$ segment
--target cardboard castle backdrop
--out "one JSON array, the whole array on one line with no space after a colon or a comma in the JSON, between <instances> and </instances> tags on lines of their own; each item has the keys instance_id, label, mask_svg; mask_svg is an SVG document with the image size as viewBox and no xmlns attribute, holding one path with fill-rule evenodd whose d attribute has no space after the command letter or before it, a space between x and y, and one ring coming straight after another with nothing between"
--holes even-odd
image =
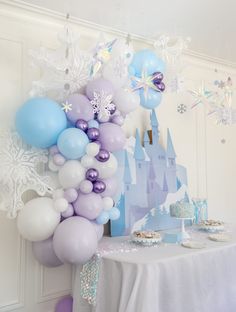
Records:
<instances>
[{"instance_id":1,"label":"cardboard castle backdrop","mask_svg":"<svg viewBox=\"0 0 236 312\"><path fill-rule=\"evenodd\" d=\"M144 146L142 146L140 135L138 130L136 130L136 137L131 137L128 141L126 150L115 154L118 160L119 166L117 177L120 181L121 187L116 198L116 204L121 213L120 219L111 223L111 236L127 235L136 230L143 230L148 229L157 230L175 228L180 225L180 221L170 217L169 210L169 206L177 201L182 200L189 201L187 185L187 175L186 168L176 163L176 155L169 128L167 135L167 146L166 150L159 144L159 125L154 109L150 116L152 135L152 144L147 131L144 135Z\"/></svg>"}]
</instances>

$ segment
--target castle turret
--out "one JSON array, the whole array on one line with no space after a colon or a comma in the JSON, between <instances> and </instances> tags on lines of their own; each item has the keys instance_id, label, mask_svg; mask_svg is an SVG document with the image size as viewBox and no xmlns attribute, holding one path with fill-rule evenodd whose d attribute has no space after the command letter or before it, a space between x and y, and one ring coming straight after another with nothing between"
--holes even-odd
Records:
<instances>
[{"instance_id":1,"label":"castle turret","mask_svg":"<svg viewBox=\"0 0 236 312\"><path fill-rule=\"evenodd\" d=\"M136 139L134 153L134 157L136 165L136 184L141 186L144 185L146 177L146 168L145 155L141 142L139 132L140 131L136 130Z\"/></svg>"},{"instance_id":2,"label":"castle turret","mask_svg":"<svg viewBox=\"0 0 236 312\"><path fill-rule=\"evenodd\" d=\"M145 150L149 147L150 143L150 137L149 139L148 131L145 131L144 134L144 146Z\"/></svg>"},{"instance_id":3,"label":"castle turret","mask_svg":"<svg viewBox=\"0 0 236 312\"><path fill-rule=\"evenodd\" d=\"M159 141L159 125L155 111L156 110L152 110L151 114L150 115L151 124L152 128L152 142L153 146L157 146Z\"/></svg>"},{"instance_id":4,"label":"castle turret","mask_svg":"<svg viewBox=\"0 0 236 312\"><path fill-rule=\"evenodd\" d=\"M169 129L167 131L167 153L166 151L167 159L167 177L166 175L168 187L169 192L175 192L177 191L176 174L176 154L173 145Z\"/></svg>"}]
</instances>

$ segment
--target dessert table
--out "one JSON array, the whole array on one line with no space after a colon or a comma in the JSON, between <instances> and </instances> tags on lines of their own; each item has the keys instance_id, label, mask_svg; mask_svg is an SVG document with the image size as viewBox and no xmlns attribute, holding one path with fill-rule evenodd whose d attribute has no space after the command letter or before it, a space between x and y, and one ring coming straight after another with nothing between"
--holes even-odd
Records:
<instances>
[{"instance_id":1,"label":"dessert table","mask_svg":"<svg viewBox=\"0 0 236 312\"><path fill-rule=\"evenodd\" d=\"M96 296L96 305L89 304L86 300L81 297L81 266L76 268L74 287L74 303L73 312L197 312L236 312L236 227L233 227L229 234L231 238L229 242L215 242L208 239L209 234L197 231L191 233L192 238L205 243L207 248L199 249L189 249L176 244L163 244L153 247L126 247L130 244L127 237L110 238L106 237L102 239L102 244L114 245L114 250L103 254L99 263L99 271ZM119 250L118 246L123 246Z\"/></svg>"}]
</instances>

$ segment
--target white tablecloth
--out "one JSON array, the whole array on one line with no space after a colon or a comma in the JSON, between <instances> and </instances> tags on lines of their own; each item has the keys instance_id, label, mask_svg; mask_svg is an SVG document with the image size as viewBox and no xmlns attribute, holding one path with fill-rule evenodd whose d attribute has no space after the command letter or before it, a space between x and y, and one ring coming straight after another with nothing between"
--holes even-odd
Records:
<instances>
[{"instance_id":1,"label":"white tablecloth","mask_svg":"<svg viewBox=\"0 0 236 312\"><path fill-rule=\"evenodd\" d=\"M203 241L207 244L207 248L201 250L197 250L184 248L179 245L168 244L155 247L141 248L137 251L128 253L112 253L104 256L101 261L99 277L96 307L89 305L84 299L80 298L80 279L79 274L81 268L77 267L74 288L74 305L73 312L186 312L236 312L236 229L231 234L231 242L223 243L210 241L207 237L207 234L195 234L199 240ZM127 239L123 237L121 238L104 238L105 240L120 241Z\"/></svg>"}]
</instances>

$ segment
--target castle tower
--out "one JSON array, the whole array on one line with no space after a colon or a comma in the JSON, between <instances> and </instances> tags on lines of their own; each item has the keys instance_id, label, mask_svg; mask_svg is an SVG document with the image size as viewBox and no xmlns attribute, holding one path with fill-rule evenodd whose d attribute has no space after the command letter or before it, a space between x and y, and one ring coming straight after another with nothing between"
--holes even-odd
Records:
<instances>
[{"instance_id":1,"label":"castle tower","mask_svg":"<svg viewBox=\"0 0 236 312\"><path fill-rule=\"evenodd\" d=\"M151 124L152 128L152 144L153 146L157 146L159 141L159 125L156 115L155 110L153 109L150 115Z\"/></svg>"},{"instance_id":2,"label":"castle tower","mask_svg":"<svg viewBox=\"0 0 236 312\"><path fill-rule=\"evenodd\" d=\"M169 129L167 131L167 153L166 151L167 159L167 177L166 175L168 187L169 192L175 192L177 191L176 174L176 154L173 145Z\"/></svg>"},{"instance_id":3,"label":"castle tower","mask_svg":"<svg viewBox=\"0 0 236 312\"><path fill-rule=\"evenodd\" d=\"M136 130L136 139L134 153L134 157L136 165L136 185L142 186L143 185L144 185L146 177L146 171L145 156L143 148L141 142L139 132L140 131Z\"/></svg>"},{"instance_id":4,"label":"castle tower","mask_svg":"<svg viewBox=\"0 0 236 312\"><path fill-rule=\"evenodd\" d=\"M124 159L125 157L124 162L124 175L123 179L125 186L125 191L129 191L130 189L130 184L132 183L132 179L130 170L128 158L128 154L126 150L125 149Z\"/></svg>"},{"instance_id":5,"label":"castle tower","mask_svg":"<svg viewBox=\"0 0 236 312\"><path fill-rule=\"evenodd\" d=\"M153 164L153 160L151 159L149 167L149 170L147 182L147 191L148 203L148 207L151 208L155 207L156 203L157 184L155 180L156 178L155 172Z\"/></svg>"},{"instance_id":6,"label":"castle tower","mask_svg":"<svg viewBox=\"0 0 236 312\"><path fill-rule=\"evenodd\" d=\"M125 149L124 160L124 174L123 178L124 184L124 220L126 231L127 232L129 232L131 225L131 206L130 208L131 202L131 186L132 180L129 163L128 158L128 154L126 150Z\"/></svg>"}]
</instances>

